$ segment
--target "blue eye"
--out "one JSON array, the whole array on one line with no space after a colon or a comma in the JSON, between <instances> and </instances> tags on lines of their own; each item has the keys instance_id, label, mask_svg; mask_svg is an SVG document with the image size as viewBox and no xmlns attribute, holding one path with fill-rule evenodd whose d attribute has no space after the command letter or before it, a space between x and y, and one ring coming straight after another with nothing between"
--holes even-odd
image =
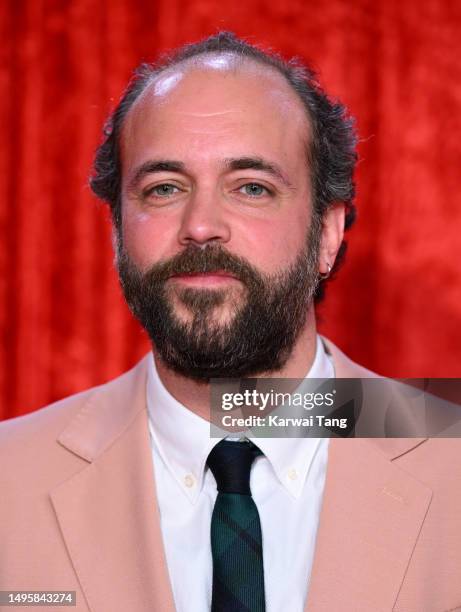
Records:
<instances>
[{"instance_id":1,"label":"blue eye","mask_svg":"<svg viewBox=\"0 0 461 612\"><path fill-rule=\"evenodd\" d=\"M248 183L240 187L239 191L242 191L247 195L251 197L259 197L268 194L269 192L267 188L257 183Z\"/></svg>"},{"instance_id":2,"label":"blue eye","mask_svg":"<svg viewBox=\"0 0 461 612\"><path fill-rule=\"evenodd\" d=\"M177 187L171 184L166 183L164 184L160 184L153 187L148 190L146 194L148 196L152 194L156 196L163 197L167 197L173 195L179 191Z\"/></svg>"}]
</instances>

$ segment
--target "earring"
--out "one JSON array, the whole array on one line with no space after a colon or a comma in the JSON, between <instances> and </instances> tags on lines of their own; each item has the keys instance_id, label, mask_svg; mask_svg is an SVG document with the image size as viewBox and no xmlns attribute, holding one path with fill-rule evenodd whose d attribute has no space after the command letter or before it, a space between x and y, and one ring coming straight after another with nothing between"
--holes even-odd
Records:
<instances>
[{"instance_id":1,"label":"earring","mask_svg":"<svg viewBox=\"0 0 461 612\"><path fill-rule=\"evenodd\" d=\"M330 275L332 268L330 264L328 262L327 264L328 272L326 273L319 273L319 278L322 280L326 280Z\"/></svg>"}]
</instances>

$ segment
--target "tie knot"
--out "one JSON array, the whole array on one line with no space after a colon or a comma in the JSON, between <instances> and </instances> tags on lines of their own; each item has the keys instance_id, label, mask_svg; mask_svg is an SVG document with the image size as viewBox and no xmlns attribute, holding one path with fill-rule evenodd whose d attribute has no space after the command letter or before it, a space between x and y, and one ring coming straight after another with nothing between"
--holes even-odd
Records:
<instances>
[{"instance_id":1,"label":"tie knot","mask_svg":"<svg viewBox=\"0 0 461 612\"><path fill-rule=\"evenodd\" d=\"M239 442L235 441L221 440L212 450L208 456L207 463L213 474L217 483L219 493L235 493L245 495L251 495L250 486L250 473L253 461L259 455L263 453L250 441Z\"/></svg>"}]
</instances>

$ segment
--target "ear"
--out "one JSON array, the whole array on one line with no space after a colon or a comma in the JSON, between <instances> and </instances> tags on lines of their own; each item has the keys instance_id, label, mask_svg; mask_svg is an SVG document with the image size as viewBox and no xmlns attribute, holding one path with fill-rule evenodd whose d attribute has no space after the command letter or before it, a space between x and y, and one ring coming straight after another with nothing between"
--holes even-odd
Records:
<instances>
[{"instance_id":1,"label":"ear","mask_svg":"<svg viewBox=\"0 0 461 612\"><path fill-rule=\"evenodd\" d=\"M118 230L117 230L114 222L112 222L112 230L111 234L114 260L113 260L115 268L119 267L118 266L119 257L121 253L120 250L120 241L119 234Z\"/></svg>"},{"instance_id":2,"label":"ear","mask_svg":"<svg viewBox=\"0 0 461 612\"><path fill-rule=\"evenodd\" d=\"M328 274L333 267L338 251L343 239L345 219L345 206L341 203L335 203L328 208L323 217L322 222L322 233L319 257L319 272L322 274Z\"/></svg>"},{"instance_id":3,"label":"ear","mask_svg":"<svg viewBox=\"0 0 461 612\"><path fill-rule=\"evenodd\" d=\"M118 239L118 234L114 224L112 221L112 225L111 238L112 246L114 253L117 253Z\"/></svg>"}]
</instances>

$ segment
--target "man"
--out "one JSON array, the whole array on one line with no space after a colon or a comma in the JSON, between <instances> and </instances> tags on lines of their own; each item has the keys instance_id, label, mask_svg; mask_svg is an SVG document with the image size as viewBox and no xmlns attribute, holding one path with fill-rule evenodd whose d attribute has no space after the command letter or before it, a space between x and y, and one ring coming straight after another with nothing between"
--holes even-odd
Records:
<instances>
[{"instance_id":1,"label":"man","mask_svg":"<svg viewBox=\"0 0 461 612\"><path fill-rule=\"evenodd\" d=\"M437 611L461 609L459 570L461 564L459 443L455 440L393 439L346 440L253 438L254 445L238 434L222 442L210 437L210 378L320 378L373 376L316 333L313 302L343 253L343 232L353 221L354 132L342 106L330 102L308 72L223 33L183 49L158 68L142 67L115 110L96 158L92 189L110 204L113 215L117 265L127 302L152 339L152 353L121 378L1 426L0 437L2 480L0 588L4 590L75 590L78 611L268 610L311 611ZM243 452L247 475L223 473L231 464L240 465Z\"/></svg>"}]
</instances>

